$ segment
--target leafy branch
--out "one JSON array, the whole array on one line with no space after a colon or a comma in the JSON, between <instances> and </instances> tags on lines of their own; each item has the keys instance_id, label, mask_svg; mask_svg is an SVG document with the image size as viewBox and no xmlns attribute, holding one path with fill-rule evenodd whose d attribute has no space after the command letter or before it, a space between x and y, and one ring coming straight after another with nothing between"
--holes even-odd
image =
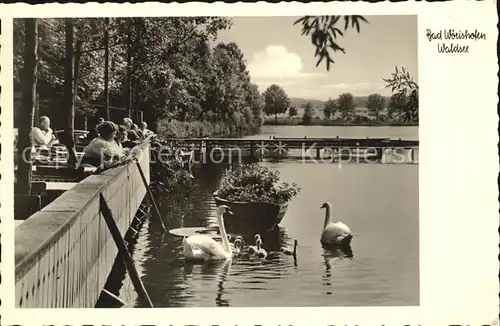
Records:
<instances>
[{"instance_id":1,"label":"leafy branch","mask_svg":"<svg viewBox=\"0 0 500 326\"><path fill-rule=\"evenodd\" d=\"M345 49L337 43L337 37L344 36L344 32L350 27L355 28L358 33L360 32L360 22L369 23L363 16L357 15L349 15L343 16L337 15L335 16L304 16L295 21L293 25L302 24L302 35L311 36L311 43L316 47L315 55L318 59L316 66L326 59L326 68L328 72L330 68L330 64L335 62L332 58L333 53L340 51L345 54ZM343 18L344 23L343 30L336 24Z\"/></svg>"},{"instance_id":2,"label":"leafy branch","mask_svg":"<svg viewBox=\"0 0 500 326\"><path fill-rule=\"evenodd\" d=\"M396 65L395 72L391 73L390 78L383 78L383 80L386 84L386 88L390 88L392 93L396 95L398 102L404 103L399 113L399 119L405 122L412 121L418 121L419 117L419 88L417 83L412 78L407 70L402 66L400 70Z\"/></svg>"}]
</instances>

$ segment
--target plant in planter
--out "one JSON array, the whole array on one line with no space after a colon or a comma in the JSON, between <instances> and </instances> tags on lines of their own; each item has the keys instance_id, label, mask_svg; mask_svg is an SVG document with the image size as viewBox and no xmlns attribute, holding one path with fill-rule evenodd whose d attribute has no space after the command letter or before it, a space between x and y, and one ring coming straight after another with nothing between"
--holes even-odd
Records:
<instances>
[{"instance_id":1,"label":"plant in planter","mask_svg":"<svg viewBox=\"0 0 500 326\"><path fill-rule=\"evenodd\" d=\"M230 169L225 171L220 181L217 196L229 201L240 202L257 202L281 205L288 202L299 193L300 189L296 183L289 184L284 182L279 182L279 172L271 169L267 167L256 164L244 164L234 169Z\"/></svg>"},{"instance_id":2,"label":"plant in planter","mask_svg":"<svg viewBox=\"0 0 500 326\"><path fill-rule=\"evenodd\" d=\"M266 167L255 164L249 164L247 165L241 165L235 169L225 171L220 181L218 190L214 194L214 198L217 206L221 205L225 205L229 206L233 214L224 216L225 226L230 230L240 234L255 235L253 234L274 230L281 221L286 213L288 206L288 202L301 191L297 184L289 184L279 181L279 173Z\"/></svg>"}]
</instances>

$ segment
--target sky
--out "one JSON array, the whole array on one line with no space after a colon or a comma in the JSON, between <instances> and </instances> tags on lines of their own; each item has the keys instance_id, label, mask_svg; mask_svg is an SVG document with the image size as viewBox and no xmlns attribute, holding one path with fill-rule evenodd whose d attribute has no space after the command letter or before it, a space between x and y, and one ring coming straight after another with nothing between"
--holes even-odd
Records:
<instances>
[{"instance_id":1,"label":"sky","mask_svg":"<svg viewBox=\"0 0 500 326\"><path fill-rule=\"evenodd\" d=\"M362 23L359 35L355 29L350 29L338 38L338 43L347 53L337 52L333 55L334 62L327 73L324 61L316 68L317 58L314 57L315 48L311 43L310 37L301 35L301 25L293 25L294 21L300 17L232 17L233 24L231 29L219 32L217 42L236 42L244 54L253 84L257 84L261 93L270 84L278 84L287 92L288 96L322 100L337 98L340 93L349 92L356 96L363 96L375 93L390 95L390 90L386 88L382 79L388 77L395 70L395 66L404 66L418 83L418 71L417 16L385 16L365 16L369 23ZM343 20L339 26L343 29Z\"/></svg>"}]
</instances>

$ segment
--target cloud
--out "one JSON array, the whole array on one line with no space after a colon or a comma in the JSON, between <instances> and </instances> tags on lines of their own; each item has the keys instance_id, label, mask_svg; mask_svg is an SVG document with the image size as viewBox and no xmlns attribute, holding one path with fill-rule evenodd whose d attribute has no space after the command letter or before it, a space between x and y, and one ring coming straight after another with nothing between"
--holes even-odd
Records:
<instances>
[{"instance_id":1,"label":"cloud","mask_svg":"<svg viewBox=\"0 0 500 326\"><path fill-rule=\"evenodd\" d=\"M370 83L364 82L361 83L351 84L342 83L330 84L323 85L323 88L334 89L338 89L343 90L347 89L354 90L369 89L372 87Z\"/></svg>"},{"instance_id":2,"label":"cloud","mask_svg":"<svg viewBox=\"0 0 500 326\"><path fill-rule=\"evenodd\" d=\"M255 79L258 84L270 84L274 82L281 84L294 84L304 79L325 78L327 74L321 73L307 73L302 71L303 66L301 57L295 53L289 52L287 48L281 45L268 45L263 51L255 52L247 67L252 78Z\"/></svg>"}]
</instances>

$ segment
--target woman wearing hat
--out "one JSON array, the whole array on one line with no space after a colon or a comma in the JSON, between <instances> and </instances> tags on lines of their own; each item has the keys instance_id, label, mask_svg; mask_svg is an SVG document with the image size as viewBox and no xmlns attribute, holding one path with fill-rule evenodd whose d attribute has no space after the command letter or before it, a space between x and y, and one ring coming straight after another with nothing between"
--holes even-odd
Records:
<instances>
[{"instance_id":1,"label":"woman wearing hat","mask_svg":"<svg viewBox=\"0 0 500 326\"><path fill-rule=\"evenodd\" d=\"M95 138L88 144L84 150L84 156L82 160L83 163L87 163L98 166L108 166L113 164L123 158L125 154L122 147L115 141L115 137L118 131L118 126L114 123L110 121L105 121L98 126L98 132L99 136Z\"/></svg>"}]
</instances>

